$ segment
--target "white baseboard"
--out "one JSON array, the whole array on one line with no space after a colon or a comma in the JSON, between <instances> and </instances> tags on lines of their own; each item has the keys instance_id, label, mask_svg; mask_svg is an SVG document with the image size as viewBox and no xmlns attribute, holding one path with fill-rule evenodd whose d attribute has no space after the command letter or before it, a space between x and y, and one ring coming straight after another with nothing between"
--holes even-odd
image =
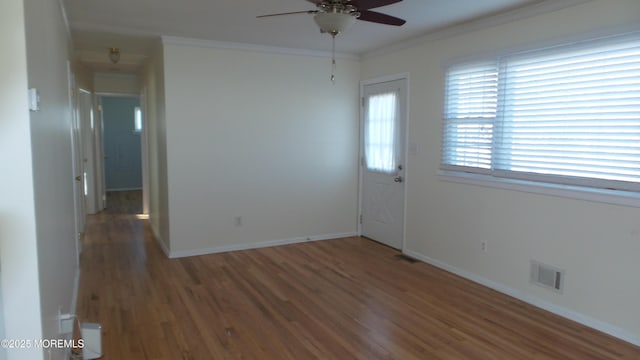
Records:
<instances>
[{"instance_id":1,"label":"white baseboard","mask_svg":"<svg viewBox=\"0 0 640 360\"><path fill-rule=\"evenodd\" d=\"M134 188L120 188L110 189L106 189L106 192L116 192L133 191L142 190L142 187L136 187Z\"/></svg>"},{"instance_id":2,"label":"white baseboard","mask_svg":"<svg viewBox=\"0 0 640 360\"><path fill-rule=\"evenodd\" d=\"M70 307L70 313L75 315L76 314L79 290L80 282L80 269L79 265L76 269L76 273L74 277L74 282L72 292L72 297Z\"/></svg>"},{"instance_id":3,"label":"white baseboard","mask_svg":"<svg viewBox=\"0 0 640 360\"><path fill-rule=\"evenodd\" d=\"M165 243L161 239L156 236L155 237L157 242L166 256L169 258L171 258L171 253L169 249Z\"/></svg>"},{"instance_id":4,"label":"white baseboard","mask_svg":"<svg viewBox=\"0 0 640 360\"><path fill-rule=\"evenodd\" d=\"M168 258L171 258L170 250L163 240L156 232L154 228L151 224L149 224L149 228L150 228L154 238L164 253Z\"/></svg>"},{"instance_id":5,"label":"white baseboard","mask_svg":"<svg viewBox=\"0 0 640 360\"><path fill-rule=\"evenodd\" d=\"M632 333L624 329L593 318L588 316L529 295L499 283L493 281L473 273L463 270L440 261L406 249L402 252L409 256L482 285L515 298L522 301L555 314L574 321L640 347L640 335Z\"/></svg>"},{"instance_id":6,"label":"white baseboard","mask_svg":"<svg viewBox=\"0 0 640 360\"><path fill-rule=\"evenodd\" d=\"M349 232L347 233L341 233L292 238L288 239L266 241L254 243L247 243L224 246L178 251L172 251L168 253L168 258L177 258L210 254L241 250L245 250L284 245L306 242L343 238L357 236L357 232ZM163 248L166 254L168 252Z\"/></svg>"},{"instance_id":7,"label":"white baseboard","mask_svg":"<svg viewBox=\"0 0 640 360\"><path fill-rule=\"evenodd\" d=\"M78 322L83 321L77 317L77 305L79 292L80 280L80 267L78 266L75 273L73 287L72 292L71 305L70 303L69 313L75 315ZM64 359L69 359L71 356L71 348L65 348L63 352ZM72 335L73 334L69 334L64 337L68 340L71 339ZM75 324L74 327L75 329Z\"/></svg>"}]
</instances>

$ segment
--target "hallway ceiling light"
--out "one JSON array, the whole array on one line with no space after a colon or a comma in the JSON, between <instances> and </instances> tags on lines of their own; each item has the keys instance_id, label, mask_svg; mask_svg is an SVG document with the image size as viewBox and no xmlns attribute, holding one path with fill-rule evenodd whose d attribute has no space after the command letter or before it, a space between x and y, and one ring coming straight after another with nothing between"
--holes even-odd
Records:
<instances>
[{"instance_id":1,"label":"hallway ceiling light","mask_svg":"<svg viewBox=\"0 0 640 360\"><path fill-rule=\"evenodd\" d=\"M110 48L109 51L109 58L113 64L117 64L120 59L120 49L118 48Z\"/></svg>"}]
</instances>

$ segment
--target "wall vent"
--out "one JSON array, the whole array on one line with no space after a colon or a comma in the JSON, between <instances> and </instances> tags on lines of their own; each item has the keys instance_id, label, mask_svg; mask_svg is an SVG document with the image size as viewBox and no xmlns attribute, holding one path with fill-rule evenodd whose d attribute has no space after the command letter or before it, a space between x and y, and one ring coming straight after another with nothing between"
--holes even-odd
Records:
<instances>
[{"instance_id":1,"label":"wall vent","mask_svg":"<svg viewBox=\"0 0 640 360\"><path fill-rule=\"evenodd\" d=\"M531 262L530 281L535 284L552 290L557 292L562 293L564 286L564 271L554 267L532 260Z\"/></svg>"}]
</instances>

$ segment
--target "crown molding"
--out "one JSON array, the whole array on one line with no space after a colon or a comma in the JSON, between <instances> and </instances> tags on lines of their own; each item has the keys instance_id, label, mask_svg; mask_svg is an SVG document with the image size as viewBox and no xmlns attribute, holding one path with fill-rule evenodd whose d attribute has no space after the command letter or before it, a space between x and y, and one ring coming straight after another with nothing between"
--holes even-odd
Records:
<instances>
[{"instance_id":1,"label":"crown molding","mask_svg":"<svg viewBox=\"0 0 640 360\"><path fill-rule=\"evenodd\" d=\"M141 77L140 76L136 74L126 73L122 73L100 72L95 72L94 74L94 78L112 78L127 79L131 80L134 79L138 79Z\"/></svg>"},{"instance_id":2,"label":"crown molding","mask_svg":"<svg viewBox=\"0 0 640 360\"><path fill-rule=\"evenodd\" d=\"M177 36L161 35L153 32L130 28L103 26L97 26L92 24L75 22L71 24L71 30L101 32L129 36L133 36L151 38L159 38L163 44L167 44L189 46L247 51L277 54L331 58L332 54L328 51L323 51L262 45L247 43L210 40L182 37ZM336 59L359 60L362 58L357 54L345 53L336 53Z\"/></svg>"},{"instance_id":3,"label":"crown molding","mask_svg":"<svg viewBox=\"0 0 640 360\"><path fill-rule=\"evenodd\" d=\"M234 50L287 55L291 55L313 57L331 58L332 52L303 49L280 47L261 45L246 43L231 42L208 40L168 36L161 36L163 44L210 48ZM335 56L337 59L360 60L360 56L355 54L341 53L336 53Z\"/></svg>"},{"instance_id":4,"label":"crown molding","mask_svg":"<svg viewBox=\"0 0 640 360\"><path fill-rule=\"evenodd\" d=\"M75 52L75 55L78 60L87 62L111 64L111 62L108 57L108 53L106 51L90 50L80 50ZM142 54L126 53L122 54L117 64L132 65L139 65L143 63L149 57Z\"/></svg>"},{"instance_id":5,"label":"crown molding","mask_svg":"<svg viewBox=\"0 0 640 360\"><path fill-rule=\"evenodd\" d=\"M366 59L375 57L406 49L412 47L432 41L439 40L463 34L488 28L535 16L556 11L570 7L593 1L593 0L542 0L535 3L521 7L509 10L492 15L430 31L423 35L399 42L392 45L383 47L361 54L361 59Z\"/></svg>"},{"instance_id":6,"label":"crown molding","mask_svg":"<svg viewBox=\"0 0 640 360\"><path fill-rule=\"evenodd\" d=\"M160 35L154 32L148 31L132 28L118 27L97 25L89 23L77 22L71 22L70 25L72 30L92 32L101 32L119 35L142 37L151 38L160 38Z\"/></svg>"}]
</instances>

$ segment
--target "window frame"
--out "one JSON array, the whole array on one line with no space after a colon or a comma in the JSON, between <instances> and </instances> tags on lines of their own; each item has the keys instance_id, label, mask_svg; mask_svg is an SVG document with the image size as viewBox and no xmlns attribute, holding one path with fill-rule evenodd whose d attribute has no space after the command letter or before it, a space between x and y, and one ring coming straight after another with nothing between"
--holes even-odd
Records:
<instances>
[{"instance_id":1,"label":"window frame","mask_svg":"<svg viewBox=\"0 0 640 360\"><path fill-rule=\"evenodd\" d=\"M640 207L640 191L624 189L615 189L591 186L592 181L598 182L602 180L595 178L578 178L577 182L569 183L553 181L527 173L504 176L505 171L493 168L493 161L490 169L483 169L479 167L468 167L445 164L443 152L441 152L438 177L441 181L466 184L479 186L555 196L635 207ZM495 53L484 54L457 60L446 64L444 71L445 87L443 115L447 113L448 94L446 93L448 84L448 72L452 67L461 65L494 61L498 63L498 71L502 59L556 47L569 49L584 42L589 42L608 37L640 36L640 32L636 27L623 32L618 31L598 34L591 34L577 38L557 40L552 43L530 45L513 49L508 49L497 54ZM441 137L442 145L440 150L444 152L445 130L447 123L447 117L443 116ZM500 131L499 125L493 123L493 131ZM500 98L498 107L502 106L504 98ZM496 112L496 119L500 116ZM497 140L493 137L492 142Z\"/></svg>"}]
</instances>

